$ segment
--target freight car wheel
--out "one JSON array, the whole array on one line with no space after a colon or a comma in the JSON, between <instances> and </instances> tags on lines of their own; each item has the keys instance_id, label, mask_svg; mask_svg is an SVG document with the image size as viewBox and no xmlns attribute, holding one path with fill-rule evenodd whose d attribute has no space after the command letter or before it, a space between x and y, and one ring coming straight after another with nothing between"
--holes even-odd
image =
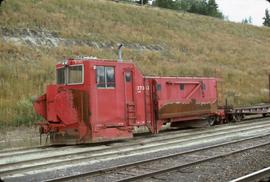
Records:
<instances>
[{"instance_id":1,"label":"freight car wheel","mask_svg":"<svg viewBox=\"0 0 270 182\"><path fill-rule=\"evenodd\" d=\"M215 125L217 120L216 121L216 116L209 116L207 120L208 120L209 127L210 126L214 126Z\"/></svg>"},{"instance_id":2,"label":"freight car wheel","mask_svg":"<svg viewBox=\"0 0 270 182\"><path fill-rule=\"evenodd\" d=\"M242 114L235 114L233 117L233 121L235 122L239 122L244 119L244 115Z\"/></svg>"}]
</instances>

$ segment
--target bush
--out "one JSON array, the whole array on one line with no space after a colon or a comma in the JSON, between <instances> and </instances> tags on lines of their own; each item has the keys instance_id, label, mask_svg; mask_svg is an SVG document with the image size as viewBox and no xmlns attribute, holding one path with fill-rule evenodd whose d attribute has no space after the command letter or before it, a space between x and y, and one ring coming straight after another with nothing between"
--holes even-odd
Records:
<instances>
[{"instance_id":1,"label":"bush","mask_svg":"<svg viewBox=\"0 0 270 182\"><path fill-rule=\"evenodd\" d=\"M34 97L29 97L31 98L24 98L18 101L18 102L15 108L16 116L14 120L14 123L15 121L17 126L23 125L30 126L35 122L35 121L43 119L41 117L37 115L34 111L33 106Z\"/></svg>"}]
</instances>

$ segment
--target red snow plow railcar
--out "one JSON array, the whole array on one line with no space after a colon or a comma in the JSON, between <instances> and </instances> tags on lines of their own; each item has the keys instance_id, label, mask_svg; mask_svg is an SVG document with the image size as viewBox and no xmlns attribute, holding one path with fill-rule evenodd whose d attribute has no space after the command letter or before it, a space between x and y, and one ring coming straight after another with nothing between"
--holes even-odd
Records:
<instances>
[{"instance_id":1,"label":"red snow plow railcar","mask_svg":"<svg viewBox=\"0 0 270 182\"><path fill-rule=\"evenodd\" d=\"M155 133L159 132L163 124L169 123L173 126L177 126L181 123L190 121L194 122L199 120L208 118L211 125L224 117L224 112L218 110L217 103L217 79L204 77L161 77L143 76L133 63L97 59L93 58L84 58L80 59L69 59L60 64L56 65L57 80L56 83L48 86L45 94L35 100L34 107L36 112L45 118L45 121L39 123L41 134L50 134L50 139L52 143L65 143L63 144L95 142L121 139L133 137L133 127L146 126L150 132Z\"/></svg>"}]
</instances>

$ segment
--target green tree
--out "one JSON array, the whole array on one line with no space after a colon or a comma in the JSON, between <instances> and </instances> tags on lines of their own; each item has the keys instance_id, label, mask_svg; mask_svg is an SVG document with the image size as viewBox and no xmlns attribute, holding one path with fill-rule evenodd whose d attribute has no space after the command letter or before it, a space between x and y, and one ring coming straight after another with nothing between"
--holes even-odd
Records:
<instances>
[{"instance_id":1,"label":"green tree","mask_svg":"<svg viewBox=\"0 0 270 182\"><path fill-rule=\"evenodd\" d=\"M218 10L218 6L215 0L209 0L207 6L208 7L207 11L207 15L215 17L224 18L222 13Z\"/></svg>"},{"instance_id":2,"label":"green tree","mask_svg":"<svg viewBox=\"0 0 270 182\"><path fill-rule=\"evenodd\" d=\"M199 14L216 17L220 18L224 18L222 13L218 10L218 6L215 0L156 0L154 4L156 6L170 9L179 10L183 10L192 13Z\"/></svg>"},{"instance_id":3,"label":"green tree","mask_svg":"<svg viewBox=\"0 0 270 182\"><path fill-rule=\"evenodd\" d=\"M173 9L176 10L180 8L176 5L178 4L176 1L172 0L156 0L154 4L156 6L169 9Z\"/></svg>"},{"instance_id":4,"label":"green tree","mask_svg":"<svg viewBox=\"0 0 270 182\"><path fill-rule=\"evenodd\" d=\"M189 12L198 14L207 15L208 15L208 4L206 0L202 0L200 1L194 1L191 6L189 10L187 11Z\"/></svg>"},{"instance_id":5,"label":"green tree","mask_svg":"<svg viewBox=\"0 0 270 182\"><path fill-rule=\"evenodd\" d=\"M264 20L263 25L266 26L270 27L270 18L269 11L267 8L265 11L265 17L263 18Z\"/></svg>"},{"instance_id":6,"label":"green tree","mask_svg":"<svg viewBox=\"0 0 270 182\"><path fill-rule=\"evenodd\" d=\"M136 3L145 5L146 4L148 3L148 0L137 0Z\"/></svg>"},{"instance_id":7,"label":"green tree","mask_svg":"<svg viewBox=\"0 0 270 182\"><path fill-rule=\"evenodd\" d=\"M181 0L179 4L181 10L188 11L190 8L192 4L192 2L191 4L192 0Z\"/></svg>"},{"instance_id":8,"label":"green tree","mask_svg":"<svg viewBox=\"0 0 270 182\"><path fill-rule=\"evenodd\" d=\"M191 2L190 10L189 8L188 12L200 14L210 16L221 18L223 19L224 17L222 13L218 10L218 5L215 0L194 0L189 2Z\"/></svg>"}]
</instances>

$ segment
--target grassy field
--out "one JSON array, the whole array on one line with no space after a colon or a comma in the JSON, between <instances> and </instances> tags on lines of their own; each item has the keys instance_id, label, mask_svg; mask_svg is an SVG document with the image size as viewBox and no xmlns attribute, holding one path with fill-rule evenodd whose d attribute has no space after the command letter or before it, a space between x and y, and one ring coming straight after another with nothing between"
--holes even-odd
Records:
<instances>
[{"instance_id":1,"label":"grassy field","mask_svg":"<svg viewBox=\"0 0 270 182\"><path fill-rule=\"evenodd\" d=\"M0 10L0 26L10 28L29 28L37 31L42 30L57 32L60 37L68 39L77 39L92 40L109 43L114 45L118 43L147 45L152 44L162 45L163 51L157 51L124 49L123 59L132 59L140 68L144 74L152 75L197 76L217 76L222 78L219 88L220 92L220 104L227 96L232 104L245 105L268 101L268 75L270 71L270 29L268 28L226 22L219 19L180 12L149 7L143 7L100 0L9 0L4 2ZM1 126L10 125L30 124L39 118L33 113L32 104L35 95L40 95L43 91L46 84L53 82L55 76L54 69L54 64L62 60L64 56L80 55L90 55L103 58L116 58L116 50L108 49L98 49L82 46L48 48L34 47L4 42L0 37L0 118Z\"/></svg>"}]
</instances>

